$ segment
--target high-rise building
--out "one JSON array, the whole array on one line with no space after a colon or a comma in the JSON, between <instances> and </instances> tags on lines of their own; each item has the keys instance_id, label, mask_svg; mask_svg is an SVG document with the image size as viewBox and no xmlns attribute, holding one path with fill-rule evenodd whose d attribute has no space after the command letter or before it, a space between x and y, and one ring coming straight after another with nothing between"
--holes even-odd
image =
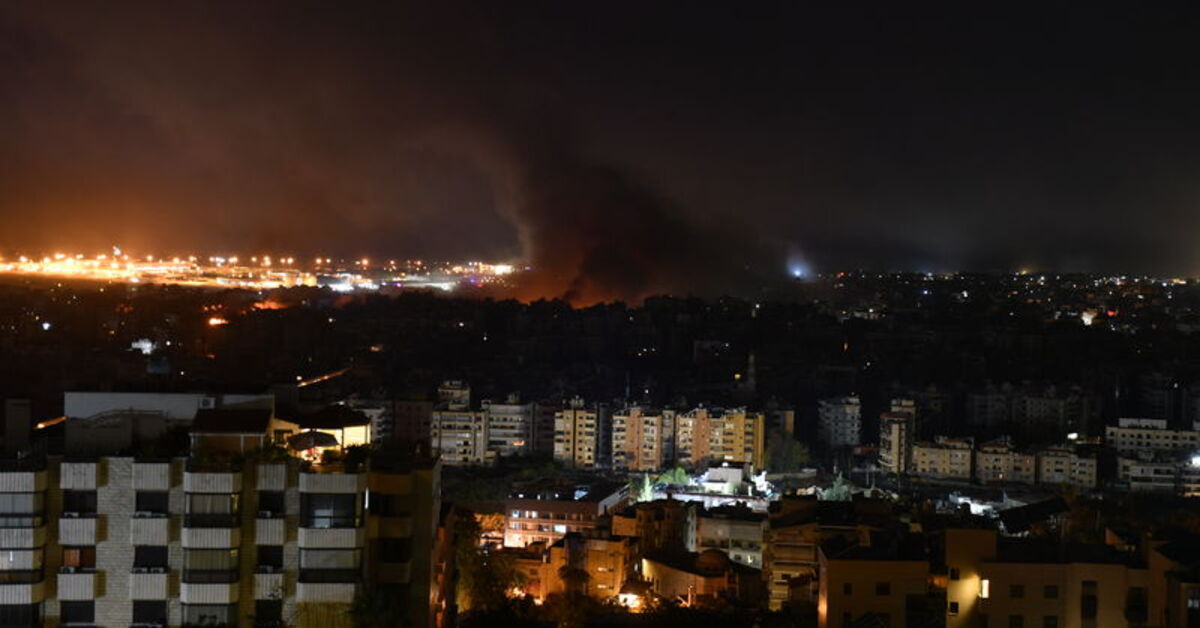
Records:
<instances>
[{"instance_id":1,"label":"high-rise building","mask_svg":"<svg viewBox=\"0 0 1200 628\"><path fill-rule=\"evenodd\" d=\"M676 416L676 449L678 461L694 465L704 460L749 463L759 470L764 467L765 418L761 413L749 412L744 408L725 409L717 408L707 408L702 406Z\"/></svg>"},{"instance_id":2,"label":"high-rise building","mask_svg":"<svg viewBox=\"0 0 1200 628\"><path fill-rule=\"evenodd\" d=\"M514 394L508 397L505 403L497 403L485 400L481 409L484 416L487 435L487 448L490 455L502 457L524 454L531 450L532 429L534 414L534 403L520 404L518 395Z\"/></svg>"},{"instance_id":3,"label":"high-rise building","mask_svg":"<svg viewBox=\"0 0 1200 628\"><path fill-rule=\"evenodd\" d=\"M819 400L818 405L818 440L826 446L835 448L842 447L854 447L860 445L861 417L861 404L857 395L839 398Z\"/></svg>"},{"instance_id":4,"label":"high-rise building","mask_svg":"<svg viewBox=\"0 0 1200 628\"><path fill-rule=\"evenodd\" d=\"M431 418L430 435L432 452L441 457L444 464L451 466L466 466L490 463L494 454L488 450L488 438L485 412L464 407L452 408L443 405L433 411Z\"/></svg>"},{"instance_id":5,"label":"high-rise building","mask_svg":"<svg viewBox=\"0 0 1200 628\"><path fill-rule=\"evenodd\" d=\"M574 397L555 416L555 429L554 458L572 468L593 468L597 467L599 432L597 407L588 405L581 397Z\"/></svg>"},{"instance_id":6,"label":"high-rise building","mask_svg":"<svg viewBox=\"0 0 1200 628\"><path fill-rule=\"evenodd\" d=\"M879 461L880 467L889 473L902 475L908 473L910 468L913 433L913 414L901 412L884 412L880 418Z\"/></svg>"},{"instance_id":7,"label":"high-rise building","mask_svg":"<svg viewBox=\"0 0 1200 628\"><path fill-rule=\"evenodd\" d=\"M614 469L636 471L650 471L662 469L673 459L675 435L675 418L673 410L655 410L634 405L614 412L612 419L612 464Z\"/></svg>"},{"instance_id":8,"label":"high-rise building","mask_svg":"<svg viewBox=\"0 0 1200 628\"><path fill-rule=\"evenodd\" d=\"M1192 452L1200 448L1200 431L1169 429L1167 419L1137 418L1119 418L1117 426L1108 426L1105 430L1105 440L1108 445L1119 452L1127 454L1170 452L1168 453Z\"/></svg>"}]
</instances>

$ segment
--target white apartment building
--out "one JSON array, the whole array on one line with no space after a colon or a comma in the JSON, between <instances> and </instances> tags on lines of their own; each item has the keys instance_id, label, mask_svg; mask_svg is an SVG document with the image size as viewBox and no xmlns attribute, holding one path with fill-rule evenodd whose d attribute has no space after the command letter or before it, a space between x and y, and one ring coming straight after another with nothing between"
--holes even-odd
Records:
<instances>
[{"instance_id":1,"label":"white apartment building","mask_svg":"<svg viewBox=\"0 0 1200 628\"><path fill-rule=\"evenodd\" d=\"M860 400L856 395L838 398L819 400L818 405L818 441L829 447L855 447L861 443L861 405Z\"/></svg>"},{"instance_id":2,"label":"white apartment building","mask_svg":"<svg viewBox=\"0 0 1200 628\"><path fill-rule=\"evenodd\" d=\"M1190 452L1200 449L1200 430L1179 430L1169 429L1166 419L1130 418L1119 418L1117 426L1107 426L1105 432L1105 438L1108 445L1119 452L1129 454L1163 452Z\"/></svg>"},{"instance_id":3,"label":"white apartment building","mask_svg":"<svg viewBox=\"0 0 1200 628\"><path fill-rule=\"evenodd\" d=\"M1072 445L1063 445L1056 447L1050 447L1037 452L1037 483L1044 484L1065 485L1088 489L1096 487L1097 481L1097 462L1094 457L1078 455Z\"/></svg>"},{"instance_id":4,"label":"white apartment building","mask_svg":"<svg viewBox=\"0 0 1200 628\"><path fill-rule=\"evenodd\" d=\"M934 442L925 442L914 445L912 449L912 472L916 475L939 479L970 480L972 476L972 468L974 441L968 438L956 439L938 436Z\"/></svg>"},{"instance_id":5,"label":"white apartment building","mask_svg":"<svg viewBox=\"0 0 1200 628\"><path fill-rule=\"evenodd\" d=\"M437 462L412 467L358 472L305 472L296 459L239 463L217 458L138 459L129 457L102 457L90 460L32 459L0 461L0 598L0 624L7 626L79 625L98 626L348 626L347 610L364 586L385 587L399 596L415 626L432 627L433 600L441 599L433 578L433 553L439 508Z\"/></svg>"}]
</instances>

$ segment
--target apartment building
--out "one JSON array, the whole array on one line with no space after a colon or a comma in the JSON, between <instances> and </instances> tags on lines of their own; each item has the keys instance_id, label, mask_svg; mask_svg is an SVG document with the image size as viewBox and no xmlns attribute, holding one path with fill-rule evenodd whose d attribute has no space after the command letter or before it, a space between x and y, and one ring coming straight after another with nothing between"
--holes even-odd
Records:
<instances>
[{"instance_id":1,"label":"apartment building","mask_svg":"<svg viewBox=\"0 0 1200 628\"><path fill-rule=\"evenodd\" d=\"M1116 426L1105 427L1105 440L1108 445L1119 452L1129 454L1163 452L1193 452L1200 449L1200 433L1194 426L1192 430L1181 430L1169 429L1167 419L1134 418L1120 418Z\"/></svg>"},{"instance_id":2,"label":"apartment building","mask_svg":"<svg viewBox=\"0 0 1200 628\"><path fill-rule=\"evenodd\" d=\"M518 489L505 502L506 521L504 539L505 547L522 547L539 542L550 545L571 532L583 532L597 527L599 518L616 511L629 499L628 485L604 482L589 486L549 486Z\"/></svg>"},{"instance_id":3,"label":"apartment building","mask_svg":"<svg viewBox=\"0 0 1200 628\"><path fill-rule=\"evenodd\" d=\"M855 626L887 626L891 628L914 628L937 624L924 623L944 613L931 595L930 566L920 546L876 542L854 543L837 539L821 544L819 551L819 597L817 607L818 627L823 628L851 628Z\"/></svg>"},{"instance_id":4,"label":"apartment building","mask_svg":"<svg viewBox=\"0 0 1200 628\"><path fill-rule=\"evenodd\" d=\"M879 454L879 464L882 469L889 473L901 475L909 473L911 466L911 452L914 435L914 414L906 412L886 412L881 414L880 421Z\"/></svg>"},{"instance_id":5,"label":"apartment building","mask_svg":"<svg viewBox=\"0 0 1200 628\"><path fill-rule=\"evenodd\" d=\"M588 405L581 397L575 397L568 402L555 416L554 458L570 467L587 469L596 468L599 458L599 444L600 432L598 408Z\"/></svg>"},{"instance_id":6,"label":"apartment building","mask_svg":"<svg viewBox=\"0 0 1200 628\"><path fill-rule=\"evenodd\" d=\"M915 444L912 449L912 472L916 475L938 479L971 480L972 474L974 440L968 438L958 439L939 436L934 441Z\"/></svg>"},{"instance_id":7,"label":"apartment building","mask_svg":"<svg viewBox=\"0 0 1200 628\"><path fill-rule=\"evenodd\" d=\"M818 402L818 440L826 446L835 448L842 447L854 447L859 445L861 441L861 402L857 396L849 396L831 399L823 399Z\"/></svg>"},{"instance_id":8,"label":"apartment building","mask_svg":"<svg viewBox=\"0 0 1200 628\"><path fill-rule=\"evenodd\" d=\"M761 413L749 412L744 408L721 409L700 407L678 415L676 421L676 437L677 457L680 462L693 465L705 460L750 463L758 470L764 467L765 437L765 416Z\"/></svg>"},{"instance_id":9,"label":"apartment building","mask_svg":"<svg viewBox=\"0 0 1200 628\"><path fill-rule=\"evenodd\" d=\"M975 453L975 479L981 483L1017 483L1032 484L1036 482L1037 474L1037 459L1035 454L1015 450L1007 437L983 443Z\"/></svg>"},{"instance_id":10,"label":"apartment building","mask_svg":"<svg viewBox=\"0 0 1200 628\"><path fill-rule=\"evenodd\" d=\"M490 464L496 453L488 448L487 416L485 412L464 407L442 405L431 414L430 430L431 448L434 453L440 456L444 464L451 466L464 466Z\"/></svg>"},{"instance_id":11,"label":"apartment building","mask_svg":"<svg viewBox=\"0 0 1200 628\"><path fill-rule=\"evenodd\" d=\"M481 403L481 411L484 416L488 451L490 456L506 457L523 454L532 450L532 431L535 407L533 403L521 403L518 395L512 394L502 403L485 400Z\"/></svg>"},{"instance_id":12,"label":"apartment building","mask_svg":"<svg viewBox=\"0 0 1200 628\"><path fill-rule=\"evenodd\" d=\"M1078 454L1075 448L1069 444L1047 448L1037 452L1037 480L1038 484L1071 486L1087 489L1094 488L1097 484L1097 462L1094 457Z\"/></svg>"},{"instance_id":13,"label":"apartment building","mask_svg":"<svg viewBox=\"0 0 1200 628\"><path fill-rule=\"evenodd\" d=\"M696 547L701 550L718 549L726 553L733 562L758 569L762 569L764 539L767 527L767 515L756 512L745 506L723 506L699 512L696 521Z\"/></svg>"},{"instance_id":14,"label":"apartment building","mask_svg":"<svg viewBox=\"0 0 1200 628\"><path fill-rule=\"evenodd\" d=\"M674 460L675 440L675 413L671 410L657 410L635 406L631 406L615 412L612 418L612 460L614 469L633 471L652 471L665 468L670 461Z\"/></svg>"},{"instance_id":15,"label":"apartment building","mask_svg":"<svg viewBox=\"0 0 1200 628\"><path fill-rule=\"evenodd\" d=\"M129 626L333 626L348 625L346 611L366 585L393 591L417 626L431 626L431 600L439 597L432 585L432 552L439 509L438 464L432 461L351 468L330 466L306 470L296 458L269 456L239 461L227 456L193 454L190 458L148 459L114 456L82 460L55 458L0 462L0 537L7 559L0 562L0 616L6 626L78 625Z\"/></svg>"}]
</instances>

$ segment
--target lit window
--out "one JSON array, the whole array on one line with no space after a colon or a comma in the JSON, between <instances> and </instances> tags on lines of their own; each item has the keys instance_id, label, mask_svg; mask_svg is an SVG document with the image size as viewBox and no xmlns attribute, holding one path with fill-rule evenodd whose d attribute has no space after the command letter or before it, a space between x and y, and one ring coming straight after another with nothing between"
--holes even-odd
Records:
<instances>
[{"instance_id":1,"label":"lit window","mask_svg":"<svg viewBox=\"0 0 1200 628\"><path fill-rule=\"evenodd\" d=\"M980 585L980 589L979 598L986 599L990 597L990 580L986 579L982 579Z\"/></svg>"}]
</instances>

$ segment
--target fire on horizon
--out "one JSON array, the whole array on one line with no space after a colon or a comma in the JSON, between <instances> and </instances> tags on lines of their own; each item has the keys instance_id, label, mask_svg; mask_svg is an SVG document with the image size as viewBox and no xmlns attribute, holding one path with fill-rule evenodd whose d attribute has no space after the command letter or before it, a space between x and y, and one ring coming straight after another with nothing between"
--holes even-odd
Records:
<instances>
[{"instance_id":1,"label":"fire on horizon","mask_svg":"<svg viewBox=\"0 0 1200 628\"><path fill-rule=\"evenodd\" d=\"M292 255L212 256L186 255L163 256L130 254L115 246L111 254L86 255L60 252L39 256L19 255L15 257L0 256L0 275L32 276L106 282L168 284L207 288L271 289L301 286L326 287L335 291L376 290L387 287L410 288L433 288L449 292L463 285L479 287L506 286L510 276L520 270L512 264L472 261L455 263L426 261L417 259L374 261L368 257L350 260L330 257L315 257L307 262Z\"/></svg>"}]
</instances>

